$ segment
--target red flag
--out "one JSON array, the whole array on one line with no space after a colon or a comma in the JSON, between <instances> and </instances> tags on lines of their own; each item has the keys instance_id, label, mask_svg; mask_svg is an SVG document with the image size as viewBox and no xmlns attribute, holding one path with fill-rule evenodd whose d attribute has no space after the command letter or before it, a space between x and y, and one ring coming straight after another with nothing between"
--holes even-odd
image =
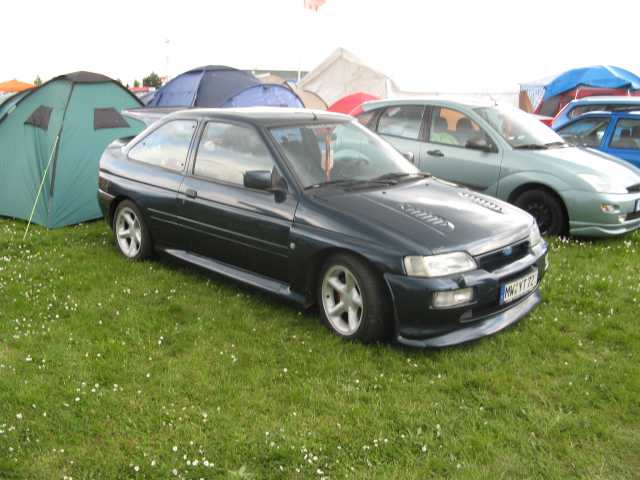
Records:
<instances>
[{"instance_id":1,"label":"red flag","mask_svg":"<svg viewBox=\"0 0 640 480\"><path fill-rule=\"evenodd\" d=\"M325 0L304 0L304 8L316 11L327 1Z\"/></svg>"}]
</instances>

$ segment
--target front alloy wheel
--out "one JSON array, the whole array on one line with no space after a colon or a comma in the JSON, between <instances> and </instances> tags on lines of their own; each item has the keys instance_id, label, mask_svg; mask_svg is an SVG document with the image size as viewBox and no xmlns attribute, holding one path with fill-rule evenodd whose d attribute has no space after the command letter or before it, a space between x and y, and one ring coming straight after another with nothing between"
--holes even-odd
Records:
<instances>
[{"instance_id":1,"label":"front alloy wheel","mask_svg":"<svg viewBox=\"0 0 640 480\"><path fill-rule=\"evenodd\" d=\"M357 280L351 271L343 265L333 265L326 273L323 280L322 291L322 295L323 307L331 327L339 333L346 336L350 336L356 333L361 324L363 312L363 299L360 286Z\"/></svg>"},{"instance_id":2,"label":"front alloy wheel","mask_svg":"<svg viewBox=\"0 0 640 480\"><path fill-rule=\"evenodd\" d=\"M321 314L326 324L336 333L345 339L371 342L384 339L390 335L393 325L392 316L387 293L384 287L380 273L376 271L362 258L346 253L341 253L330 256L322 267L318 280L318 303L321 308Z\"/></svg>"}]
</instances>

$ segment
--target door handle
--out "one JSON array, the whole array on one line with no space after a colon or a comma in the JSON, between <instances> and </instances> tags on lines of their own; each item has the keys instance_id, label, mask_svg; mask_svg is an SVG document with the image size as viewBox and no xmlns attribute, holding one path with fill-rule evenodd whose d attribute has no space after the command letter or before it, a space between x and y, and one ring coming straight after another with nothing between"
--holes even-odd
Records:
<instances>
[{"instance_id":1,"label":"door handle","mask_svg":"<svg viewBox=\"0 0 640 480\"><path fill-rule=\"evenodd\" d=\"M185 191L185 195L190 198L195 199L197 196L197 191L193 189L187 188Z\"/></svg>"},{"instance_id":2,"label":"door handle","mask_svg":"<svg viewBox=\"0 0 640 480\"><path fill-rule=\"evenodd\" d=\"M427 151L427 154L431 156L440 157L444 157L444 153L440 150L438 149L434 149L436 150L431 150Z\"/></svg>"}]
</instances>

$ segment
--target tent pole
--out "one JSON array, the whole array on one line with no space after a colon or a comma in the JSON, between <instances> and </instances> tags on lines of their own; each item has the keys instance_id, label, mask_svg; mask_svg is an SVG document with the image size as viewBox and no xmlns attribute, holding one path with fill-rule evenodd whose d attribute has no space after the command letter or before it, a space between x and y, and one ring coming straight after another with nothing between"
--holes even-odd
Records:
<instances>
[{"instance_id":1,"label":"tent pole","mask_svg":"<svg viewBox=\"0 0 640 480\"><path fill-rule=\"evenodd\" d=\"M58 134L55 140L48 163L47 163L36 197L28 222L25 232L23 236L23 241L26 239L30 225L32 221L39 198L41 194L46 177L57 147L59 136Z\"/></svg>"}]
</instances>

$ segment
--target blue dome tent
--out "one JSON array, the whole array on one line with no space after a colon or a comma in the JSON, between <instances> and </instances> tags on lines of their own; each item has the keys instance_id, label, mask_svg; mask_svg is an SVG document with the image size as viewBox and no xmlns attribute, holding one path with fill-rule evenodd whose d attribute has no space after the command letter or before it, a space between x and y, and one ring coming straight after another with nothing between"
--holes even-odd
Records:
<instances>
[{"instance_id":1,"label":"blue dome tent","mask_svg":"<svg viewBox=\"0 0 640 480\"><path fill-rule=\"evenodd\" d=\"M278 85L262 84L253 74L225 66L207 66L197 68L186 72L176 77L159 89L147 103L147 107L230 107L269 106L302 107L302 103L298 96L290 89L285 86Z\"/></svg>"}]
</instances>

